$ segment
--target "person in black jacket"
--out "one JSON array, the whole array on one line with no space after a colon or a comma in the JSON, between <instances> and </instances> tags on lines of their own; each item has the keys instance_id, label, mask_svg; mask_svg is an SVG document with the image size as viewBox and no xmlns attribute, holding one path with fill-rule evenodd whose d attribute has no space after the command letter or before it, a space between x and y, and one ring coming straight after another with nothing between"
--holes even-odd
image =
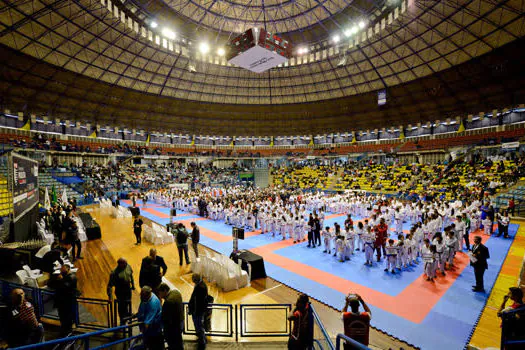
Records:
<instances>
[{"instance_id":1,"label":"person in black jacket","mask_svg":"<svg viewBox=\"0 0 525 350\"><path fill-rule=\"evenodd\" d=\"M75 318L76 299L78 295L77 284L77 279L75 275L70 272L70 265L63 265L55 283L55 295L54 302L55 306L58 310L59 320L60 318L61 337L66 337L72 332L72 328Z\"/></svg>"},{"instance_id":2,"label":"person in black jacket","mask_svg":"<svg viewBox=\"0 0 525 350\"><path fill-rule=\"evenodd\" d=\"M145 286L149 286L155 291L161 282L162 278L161 275L160 268L150 256L146 256L142 261L141 268L139 275L139 285L141 288Z\"/></svg>"},{"instance_id":3,"label":"person in black jacket","mask_svg":"<svg viewBox=\"0 0 525 350\"><path fill-rule=\"evenodd\" d=\"M200 230L198 226L197 226L195 222L191 222L192 232L191 234L192 246L195 253L196 258L200 257L199 256L198 251L198 244L200 240Z\"/></svg>"},{"instance_id":4,"label":"person in black jacket","mask_svg":"<svg viewBox=\"0 0 525 350\"><path fill-rule=\"evenodd\" d=\"M488 267L487 259L491 258L490 257L489 251L486 246L482 244L482 239L479 235L474 238L474 244L472 248L471 255L471 265L473 266L475 275L476 283L472 290L475 292L484 292L484 283L483 279L485 271Z\"/></svg>"},{"instance_id":5,"label":"person in black jacket","mask_svg":"<svg viewBox=\"0 0 525 350\"><path fill-rule=\"evenodd\" d=\"M188 253L188 245L187 241L189 236L189 234L186 229L182 223L179 223L175 231L176 235L176 242L179 256L179 260L180 266L182 266L183 258L182 254L184 253L186 261L186 264L190 264Z\"/></svg>"},{"instance_id":6,"label":"person in black jacket","mask_svg":"<svg viewBox=\"0 0 525 350\"><path fill-rule=\"evenodd\" d=\"M62 266L63 264L62 255L62 251L58 242L56 240L51 246L51 250L46 253L42 258L41 267L42 267L42 271L50 273L53 273L54 269L54 265L55 261L58 261Z\"/></svg>"},{"instance_id":7,"label":"person in black jacket","mask_svg":"<svg viewBox=\"0 0 525 350\"><path fill-rule=\"evenodd\" d=\"M163 257L157 255L157 251L155 248L151 248L149 252L149 257L151 257L156 265L158 265L161 270L160 275L161 277L166 275L167 270L168 268Z\"/></svg>"},{"instance_id":8,"label":"person in black jacket","mask_svg":"<svg viewBox=\"0 0 525 350\"><path fill-rule=\"evenodd\" d=\"M197 337L198 337L198 349L206 349L206 339L204 325L204 316L208 306L208 289L200 274L193 274L192 279L195 285L189 302L188 308L188 312L192 317Z\"/></svg>"},{"instance_id":9,"label":"person in black jacket","mask_svg":"<svg viewBox=\"0 0 525 350\"><path fill-rule=\"evenodd\" d=\"M141 244L141 238L142 228L143 222L139 216L137 216L139 215L135 216L133 223L134 234L136 238L136 242L135 245L137 245Z\"/></svg>"},{"instance_id":10,"label":"person in black jacket","mask_svg":"<svg viewBox=\"0 0 525 350\"><path fill-rule=\"evenodd\" d=\"M315 225L315 221L312 214L309 215L308 228L308 243L307 247L311 247L312 245L315 249L314 235Z\"/></svg>"},{"instance_id":11,"label":"person in black jacket","mask_svg":"<svg viewBox=\"0 0 525 350\"><path fill-rule=\"evenodd\" d=\"M314 219L314 230L313 234L314 242L314 248L316 243L320 248L321 244L321 239L320 234L321 230L321 226L319 218L317 214L315 214Z\"/></svg>"}]
</instances>

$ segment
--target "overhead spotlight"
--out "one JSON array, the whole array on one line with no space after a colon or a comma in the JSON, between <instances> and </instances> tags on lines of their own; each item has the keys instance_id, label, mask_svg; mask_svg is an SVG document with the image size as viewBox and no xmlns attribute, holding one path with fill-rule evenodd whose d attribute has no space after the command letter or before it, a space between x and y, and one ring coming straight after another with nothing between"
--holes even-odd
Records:
<instances>
[{"instance_id":1,"label":"overhead spotlight","mask_svg":"<svg viewBox=\"0 0 525 350\"><path fill-rule=\"evenodd\" d=\"M334 43L338 43L340 41L340 37L339 35L335 35L332 39Z\"/></svg>"},{"instance_id":2,"label":"overhead spotlight","mask_svg":"<svg viewBox=\"0 0 525 350\"><path fill-rule=\"evenodd\" d=\"M352 33L351 29L347 29L344 31L344 35L347 37L351 36L352 34Z\"/></svg>"},{"instance_id":3,"label":"overhead spotlight","mask_svg":"<svg viewBox=\"0 0 525 350\"><path fill-rule=\"evenodd\" d=\"M308 52L308 48L302 47L298 49L298 54L303 55L301 54L306 54Z\"/></svg>"},{"instance_id":4,"label":"overhead spotlight","mask_svg":"<svg viewBox=\"0 0 525 350\"><path fill-rule=\"evenodd\" d=\"M153 29L158 27L158 24L154 21L153 20L150 24L150 27L153 28Z\"/></svg>"},{"instance_id":5,"label":"overhead spotlight","mask_svg":"<svg viewBox=\"0 0 525 350\"><path fill-rule=\"evenodd\" d=\"M359 24L358 23L360 29L363 29L365 26L366 25L364 21L360 21Z\"/></svg>"},{"instance_id":6,"label":"overhead spotlight","mask_svg":"<svg viewBox=\"0 0 525 350\"><path fill-rule=\"evenodd\" d=\"M164 28L161 33L162 33L162 35L168 39L173 40L175 39L176 35L172 30L168 28Z\"/></svg>"},{"instance_id":7,"label":"overhead spotlight","mask_svg":"<svg viewBox=\"0 0 525 350\"><path fill-rule=\"evenodd\" d=\"M203 54L205 54L209 52L209 48L210 49L208 44L204 42L199 45L199 51Z\"/></svg>"},{"instance_id":8,"label":"overhead spotlight","mask_svg":"<svg viewBox=\"0 0 525 350\"><path fill-rule=\"evenodd\" d=\"M217 54L220 56L224 56L225 54L225 50L223 48L219 48L217 51Z\"/></svg>"},{"instance_id":9,"label":"overhead spotlight","mask_svg":"<svg viewBox=\"0 0 525 350\"><path fill-rule=\"evenodd\" d=\"M359 30L357 26L355 25L354 25L351 30L351 31L352 34L356 34L358 31Z\"/></svg>"}]
</instances>

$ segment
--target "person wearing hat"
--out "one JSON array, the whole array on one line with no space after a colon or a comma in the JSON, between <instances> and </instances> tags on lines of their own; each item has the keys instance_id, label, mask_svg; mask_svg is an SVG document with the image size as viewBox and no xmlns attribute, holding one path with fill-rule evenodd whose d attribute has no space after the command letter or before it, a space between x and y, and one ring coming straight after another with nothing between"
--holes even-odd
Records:
<instances>
[{"instance_id":1,"label":"person wearing hat","mask_svg":"<svg viewBox=\"0 0 525 350\"><path fill-rule=\"evenodd\" d=\"M371 311L359 294L349 294L346 298L345 305L342 311L342 316L344 327L344 334L348 337L366 346L369 346L369 334L371 315ZM362 305L365 311L360 313L359 308L360 304ZM349 349L352 347L348 344L344 344L344 349ZM348 307L350 307L351 312L348 312Z\"/></svg>"}]
</instances>

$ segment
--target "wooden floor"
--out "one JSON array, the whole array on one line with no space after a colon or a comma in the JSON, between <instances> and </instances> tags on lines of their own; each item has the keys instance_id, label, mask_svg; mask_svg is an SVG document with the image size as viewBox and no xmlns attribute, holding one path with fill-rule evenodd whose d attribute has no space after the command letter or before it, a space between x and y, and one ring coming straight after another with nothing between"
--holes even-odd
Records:
<instances>
[{"instance_id":1,"label":"wooden floor","mask_svg":"<svg viewBox=\"0 0 525 350\"><path fill-rule=\"evenodd\" d=\"M113 218L109 215L110 210L92 206L81 208L88 211L101 226L102 239L83 243L84 259L77 262L79 287L84 297L107 299L106 288L110 271L116 267L116 260L121 257L126 258L133 269L137 289L133 295L133 311L136 312L139 302L139 294L138 281L141 261L149 252L153 245L146 242L139 246L134 245L135 239L132 230L132 218ZM224 293L213 284L208 285L210 294L215 297L215 303L234 304L263 304L294 303L297 297L298 292L270 278L253 281L250 287L243 288L235 291ZM168 266L166 278L181 291L184 301L188 301L193 287L191 283L191 273L189 267L185 265L178 267L178 254L175 243L156 246L159 255L164 258ZM335 339L336 334L343 332L340 312L316 301L312 302L331 337ZM411 349L413 348L374 329L371 333L371 347L381 349ZM264 319L259 317L255 311L248 321L247 327L253 327L259 329L269 329L282 322L274 320L280 316L277 312L274 316L266 312ZM101 309L94 307L87 307L93 314L100 315ZM261 340L244 338L243 341ZM202 250L207 249L201 245Z\"/></svg>"},{"instance_id":2,"label":"wooden floor","mask_svg":"<svg viewBox=\"0 0 525 350\"><path fill-rule=\"evenodd\" d=\"M514 287L518 286L518 281L521 268L525 254L525 220L513 221L512 223L521 224L513 243L505 260L492 290L488 301L471 339L470 345L480 348L500 348L501 330L500 326L501 322L497 315L497 312L502 302L504 295L508 294L509 287ZM506 306L510 306L511 302L509 301Z\"/></svg>"}]
</instances>

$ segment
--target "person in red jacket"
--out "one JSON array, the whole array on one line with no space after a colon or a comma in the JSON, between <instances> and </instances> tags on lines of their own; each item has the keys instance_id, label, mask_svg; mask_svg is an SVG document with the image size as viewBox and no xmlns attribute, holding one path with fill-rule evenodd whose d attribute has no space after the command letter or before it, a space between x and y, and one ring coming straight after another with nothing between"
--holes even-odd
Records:
<instances>
[{"instance_id":1,"label":"person in red jacket","mask_svg":"<svg viewBox=\"0 0 525 350\"><path fill-rule=\"evenodd\" d=\"M388 226L385 222L384 218L381 218L380 222L375 228L376 234L375 247L377 255L377 261L379 262L381 260L382 252L386 257L386 249L385 249L388 236Z\"/></svg>"}]
</instances>

